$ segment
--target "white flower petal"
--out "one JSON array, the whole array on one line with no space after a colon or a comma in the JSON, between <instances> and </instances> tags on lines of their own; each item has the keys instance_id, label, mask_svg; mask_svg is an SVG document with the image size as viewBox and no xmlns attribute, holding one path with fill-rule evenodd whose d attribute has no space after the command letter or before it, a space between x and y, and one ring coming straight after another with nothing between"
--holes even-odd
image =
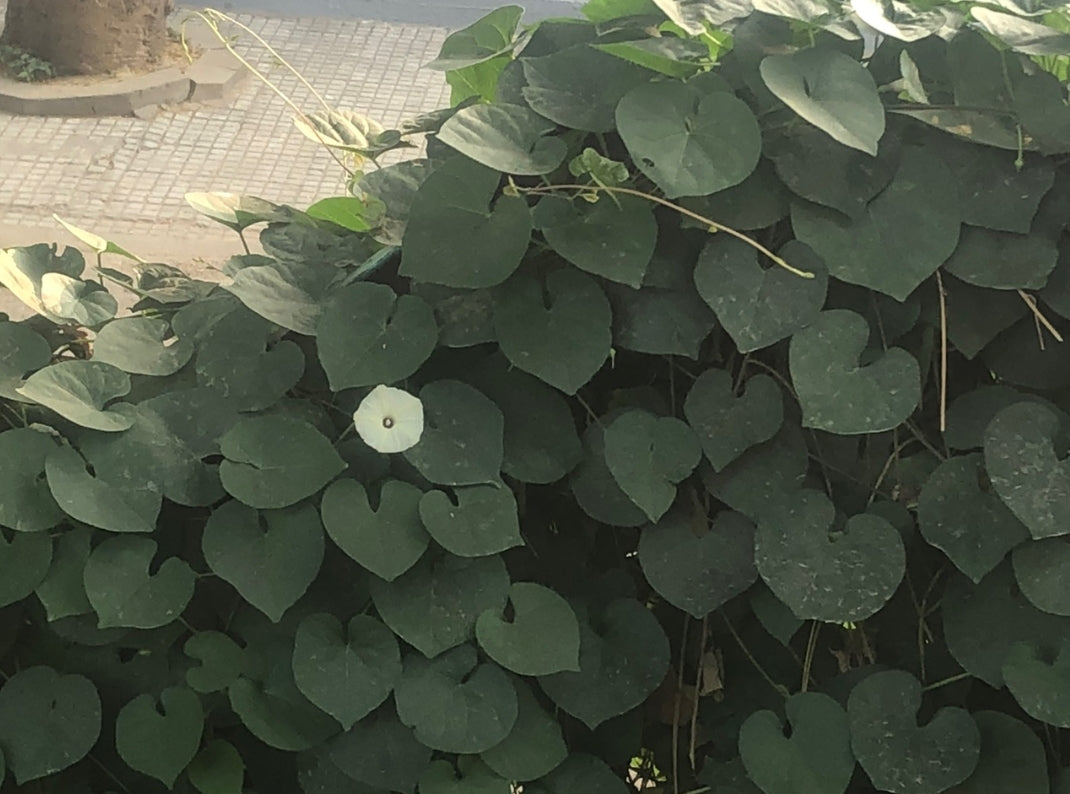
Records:
<instances>
[{"instance_id":1,"label":"white flower petal","mask_svg":"<svg viewBox=\"0 0 1070 794\"><path fill-rule=\"evenodd\" d=\"M353 415L355 429L367 445L382 453L395 453L404 451L416 445L422 435L424 424L423 403L416 397L403 390L379 384L362 401Z\"/></svg>"}]
</instances>

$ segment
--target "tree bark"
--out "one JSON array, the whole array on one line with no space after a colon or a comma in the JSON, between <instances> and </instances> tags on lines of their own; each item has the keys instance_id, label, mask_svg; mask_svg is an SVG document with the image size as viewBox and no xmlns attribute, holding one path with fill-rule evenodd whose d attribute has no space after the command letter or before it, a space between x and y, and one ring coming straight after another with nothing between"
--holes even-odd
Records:
<instances>
[{"instance_id":1,"label":"tree bark","mask_svg":"<svg viewBox=\"0 0 1070 794\"><path fill-rule=\"evenodd\" d=\"M129 69L142 69L155 63L163 53L168 41L166 18L169 0L8 0L4 31L0 40L6 44L16 46L52 63L57 74L100 74Z\"/></svg>"}]
</instances>

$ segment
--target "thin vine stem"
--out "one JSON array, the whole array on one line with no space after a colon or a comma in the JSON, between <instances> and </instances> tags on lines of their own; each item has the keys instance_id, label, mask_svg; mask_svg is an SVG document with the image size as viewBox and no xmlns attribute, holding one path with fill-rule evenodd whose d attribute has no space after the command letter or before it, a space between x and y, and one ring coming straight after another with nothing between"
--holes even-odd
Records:
<instances>
[{"instance_id":1,"label":"thin vine stem","mask_svg":"<svg viewBox=\"0 0 1070 794\"><path fill-rule=\"evenodd\" d=\"M699 222L717 232L723 232L745 243L761 253L779 266L799 277L807 279L816 278L814 273L796 268L757 241L738 231L658 196L630 188L596 185L561 184L526 188L513 185L517 192L532 194L545 194L564 190L590 192L604 192L610 195L616 194L633 196L658 204Z\"/></svg>"},{"instance_id":2,"label":"thin vine stem","mask_svg":"<svg viewBox=\"0 0 1070 794\"><path fill-rule=\"evenodd\" d=\"M776 682L760 664L743 642L737 631L730 621L727 615L723 610L720 613L726 626L743 653L767 683L771 686L783 697L787 698L790 694L785 686Z\"/></svg>"}]
</instances>

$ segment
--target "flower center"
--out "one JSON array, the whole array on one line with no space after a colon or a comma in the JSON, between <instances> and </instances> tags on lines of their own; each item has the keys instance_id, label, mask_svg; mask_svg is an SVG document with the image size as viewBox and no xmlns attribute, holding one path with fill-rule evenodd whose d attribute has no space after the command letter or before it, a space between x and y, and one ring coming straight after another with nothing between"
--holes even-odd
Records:
<instances>
[{"instance_id":1,"label":"flower center","mask_svg":"<svg viewBox=\"0 0 1070 794\"><path fill-rule=\"evenodd\" d=\"M390 429L395 425L395 420L389 416L385 416L382 421L383 428Z\"/></svg>"}]
</instances>

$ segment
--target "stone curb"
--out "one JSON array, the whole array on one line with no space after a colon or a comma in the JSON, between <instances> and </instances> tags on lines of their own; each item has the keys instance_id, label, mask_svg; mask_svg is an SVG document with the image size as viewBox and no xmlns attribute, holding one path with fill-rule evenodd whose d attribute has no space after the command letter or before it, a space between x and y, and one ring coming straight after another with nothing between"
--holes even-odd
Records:
<instances>
[{"instance_id":1,"label":"stone curb","mask_svg":"<svg viewBox=\"0 0 1070 794\"><path fill-rule=\"evenodd\" d=\"M203 51L191 64L175 67L168 67L142 75L104 80L87 85L38 83L25 83L0 77L0 112L16 115L83 117L108 116L152 115L157 106L191 101L201 103L224 101L232 97L247 73L245 69L209 30L191 27L187 32L187 42Z\"/></svg>"}]
</instances>

